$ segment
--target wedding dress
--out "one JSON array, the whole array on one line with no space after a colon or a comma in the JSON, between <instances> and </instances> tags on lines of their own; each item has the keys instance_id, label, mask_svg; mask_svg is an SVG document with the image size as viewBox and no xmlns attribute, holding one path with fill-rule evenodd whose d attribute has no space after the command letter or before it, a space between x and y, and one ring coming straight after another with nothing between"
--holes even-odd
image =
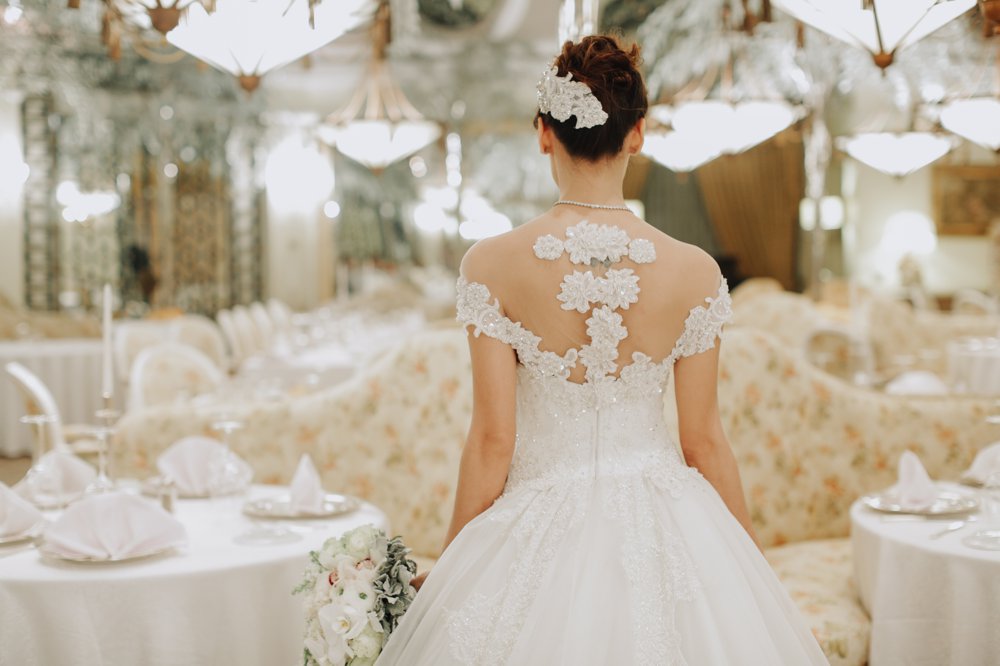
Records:
<instances>
[{"instance_id":1,"label":"wedding dress","mask_svg":"<svg viewBox=\"0 0 1000 666\"><path fill-rule=\"evenodd\" d=\"M629 237L620 227L581 223L566 230L564 240L547 234L533 245L539 261L557 261L567 254L575 269L564 278L555 306L587 314L588 344L561 354L540 349L541 338L506 316L487 285L458 279L458 319L474 331L513 346L518 358L516 446L504 492L490 508L468 523L443 553L376 663L380 666L557 666L827 665L824 655L773 571L711 485L680 458L663 421L663 391L676 360L711 349L732 309L725 281L687 316L672 352L659 362L638 350L618 372L618 347L628 335L621 313L639 300L638 276L632 268L611 268L626 259L638 268L657 259L652 241ZM585 382L570 381L569 374L579 361L586 367Z\"/></svg>"}]
</instances>

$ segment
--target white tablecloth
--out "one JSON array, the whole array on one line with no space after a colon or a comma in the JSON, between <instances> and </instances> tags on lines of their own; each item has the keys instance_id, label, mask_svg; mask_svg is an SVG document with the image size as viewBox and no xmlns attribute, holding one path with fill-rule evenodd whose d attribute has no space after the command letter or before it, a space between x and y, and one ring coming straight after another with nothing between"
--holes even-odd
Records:
<instances>
[{"instance_id":1,"label":"white tablecloth","mask_svg":"<svg viewBox=\"0 0 1000 666\"><path fill-rule=\"evenodd\" d=\"M958 392L980 395L1000 395L1000 338L963 338L949 343L947 348L949 381Z\"/></svg>"},{"instance_id":2,"label":"white tablecloth","mask_svg":"<svg viewBox=\"0 0 1000 666\"><path fill-rule=\"evenodd\" d=\"M0 432L0 456L12 457L30 455L32 448L32 434L28 426L19 422L19 418L25 414L25 401L12 380L2 369L5 364L12 361L19 362L40 377L52 393L64 423L97 423L93 413L101 407L101 361L102 347L100 339L55 340L0 342Z\"/></svg>"},{"instance_id":3,"label":"white tablecloth","mask_svg":"<svg viewBox=\"0 0 1000 666\"><path fill-rule=\"evenodd\" d=\"M253 383L257 382L274 383L276 389L294 393L317 390L330 387L345 381L352 376L364 359L352 355L342 344L330 343L317 347L274 355L262 355L249 358L240 367L237 379L244 382Z\"/></svg>"},{"instance_id":4,"label":"white tablecloth","mask_svg":"<svg viewBox=\"0 0 1000 666\"><path fill-rule=\"evenodd\" d=\"M950 521L883 522L883 514L869 509L858 501L851 507L853 560L861 600L872 619L870 666L996 666L1000 661L1000 551L975 550L962 544L962 538L980 528L981 523L971 523L962 529L934 540L928 536L946 527Z\"/></svg>"},{"instance_id":5,"label":"white tablecloth","mask_svg":"<svg viewBox=\"0 0 1000 666\"><path fill-rule=\"evenodd\" d=\"M300 581L311 549L317 549L325 539L366 523L387 529L386 515L369 503L352 513L329 520L287 521L304 538L291 544L248 546L235 544L233 538L253 525L239 512L245 497L179 501L176 514L188 530L189 546L181 553L131 562L100 564L59 563L42 559L34 549L5 557L0 548L0 666L296 666L301 664L303 630L302 597L290 593ZM282 494L286 489L273 486L254 486L251 497Z\"/></svg>"}]
</instances>

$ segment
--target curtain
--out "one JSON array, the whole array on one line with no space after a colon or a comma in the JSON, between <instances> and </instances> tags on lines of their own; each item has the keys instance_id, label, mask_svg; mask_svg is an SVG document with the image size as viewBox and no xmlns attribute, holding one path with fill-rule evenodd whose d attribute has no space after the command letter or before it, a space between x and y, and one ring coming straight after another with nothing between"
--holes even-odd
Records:
<instances>
[{"instance_id":1,"label":"curtain","mask_svg":"<svg viewBox=\"0 0 1000 666\"><path fill-rule=\"evenodd\" d=\"M796 246L799 202L804 196L804 159L801 139L795 130L787 130L775 138L742 154L719 158L699 168L696 176L715 236L725 253L734 256L743 277L771 277L777 279L787 290L796 288Z\"/></svg>"}]
</instances>

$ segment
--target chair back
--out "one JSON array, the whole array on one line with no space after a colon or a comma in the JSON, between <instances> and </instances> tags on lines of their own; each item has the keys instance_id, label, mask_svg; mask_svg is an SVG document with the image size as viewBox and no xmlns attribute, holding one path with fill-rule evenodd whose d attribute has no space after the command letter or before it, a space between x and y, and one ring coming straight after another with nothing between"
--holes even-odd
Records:
<instances>
[{"instance_id":1,"label":"chair back","mask_svg":"<svg viewBox=\"0 0 1000 666\"><path fill-rule=\"evenodd\" d=\"M216 320L222 333L228 347L233 366L237 366L243 360L248 356L249 352L243 348L240 337L238 334L232 311L228 309L224 309L216 312Z\"/></svg>"},{"instance_id":2,"label":"chair back","mask_svg":"<svg viewBox=\"0 0 1000 666\"><path fill-rule=\"evenodd\" d=\"M265 350L273 347L277 333L275 323L272 319L268 310L261 302L254 302L248 308L250 316L257 331L257 338Z\"/></svg>"},{"instance_id":3,"label":"chair back","mask_svg":"<svg viewBox=\"0 0 1000 666\"><path fill-rule=\"evenodd\" d=\"M278 299L270 298L266 305L271 320L274 324L278 334L290 340L292 337L294 330L292 318L292 312L288 305Z\"/></svg>"},{"instance_id":4,"label":"chair back","mask_svg":"<svg viewBox=\"0 0 1000 666\"><path fill-rule=\"evenodd\" d=\"M54 397L49 389L41 379L24 365L16 362L10 362L5 365L5 369L24 398L26 407L26 413L33 416L44 415L50 419L45 428L46 438L46 450L52 450L65 444L60 413Z\"/></svg>"},{"instance_id":5,"label":"chair back","mask_svg":"<svg viewBox=\"0 0 1000 666\"><path fill-rule=\"evenodd\" d=\"M143 350L136 359L132 369L129 388L129 409L134 410L151 406L175 403L180 397L191 397L209 392L221 385L225 376L204 353L193 347L176 343L163 343Z\"/></svg>"},{"instance_id":6,"label":"chair back","mask_svg":"<svg viewBox=\"0 0 1000 666\"><path fill-rule=\"evenodd\" d=\"M171 325L171 341L192 347L197 349L207 356L220 369L225 370L231 367L225 337L217 324L207 317L200 315L187 314L176 319Z\"/></svg>"},{"instance_id":7,"label":"chair back","mask_svg":"<svg viewBox=\"0 0 1000 666\"><path fill-rule=\"evenodd\" d=\"M140 352L148 347L169 341L171 333L171 323L166 321L150 320L119 321L113 324L113 347L115 370L118 378L123 384L127 384L129 380L132 366Z\"/></svg>"},{"instance_id":8,"label":"chair back","mask_svg":"<svg viewBox=\"0 0 1000 666\"><path fill-rule=\"evenodd\" d=\"M247 307L240 305L236 305L231 311L236 334L239 340L244 353L244 357L252 356L264 350L265 345L260 332L254 321Z\"/></svg>"}]
</instances>

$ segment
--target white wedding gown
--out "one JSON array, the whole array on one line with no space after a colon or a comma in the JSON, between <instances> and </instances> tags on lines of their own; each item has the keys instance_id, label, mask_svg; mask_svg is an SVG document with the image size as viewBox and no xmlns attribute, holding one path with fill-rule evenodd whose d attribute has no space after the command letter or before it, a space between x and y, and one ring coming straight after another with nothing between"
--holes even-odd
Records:
<instances>
[{"instance_id":1,"label":"white wedding gown","mask_svg":"<svg viewBox=\"0 0 1000 666\"><path fill-rule=\"evenodd\" d=\"M663 419L663 391L676 359L712 348L732 307L724 280L715 296L691 311L670 356L658 363L638 351L615 378L618 343L628 335L619 312L638 298L638 279L632 269L610 270L600 279L588 268L579 279L567 274L559 298L564 308L587 307L589 344L561 355L539 349L540 338L505 316L485 285L459 279L458 317L475 331L514 346L518 356L516 447L504 493L491 507L465 526L440 558L378 660L377 666L605 666L811 665L829 663L773 571L711 485L679 457ZM538 259L555 260L567 252L574 264L607 267L627 257L638 265L656 259L652 242L628 238L620 228L582 224L568 230L565 241L546 235L533 246ZM576 384L566 378L578 360L587 367L586 382Z\"/></svg>"}]
</instances>

